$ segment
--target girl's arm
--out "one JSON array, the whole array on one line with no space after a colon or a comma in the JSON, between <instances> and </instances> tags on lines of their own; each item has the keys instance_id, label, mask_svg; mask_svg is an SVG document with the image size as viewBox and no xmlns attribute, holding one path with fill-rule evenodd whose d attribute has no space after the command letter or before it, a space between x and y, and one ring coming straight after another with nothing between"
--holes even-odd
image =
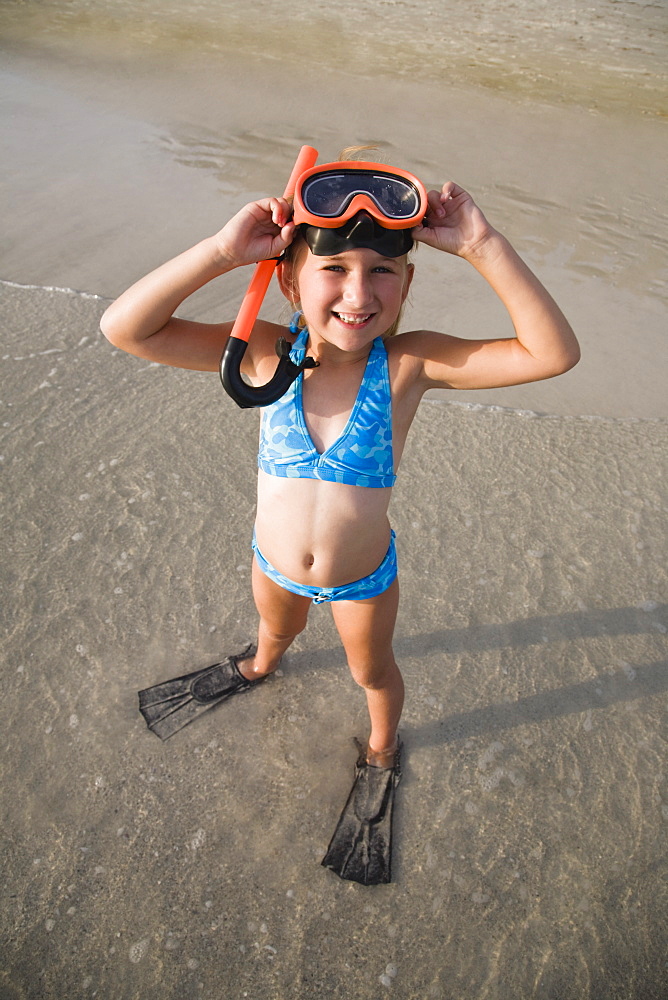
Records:
<instances>
[{"instance_id":1,"label":"girl's arm","mask_svg":"<svg viewBox=\"0 0 668 1000\"><path fill-rule=\"evenodd\" d=\"M462 257L471 263L497 294L508 311L516 333L516 339L463 340L455 337L424 333L421 353L424 359L424 375L428 384L464 389L497 387L545 379L565 372L576 364L580 356L578 343L568 321L544 287L503 236L491 227L470 196L454 183L448 183L440 192L429 192L429 208L424 225L413 233L417 240Z\"/></svg>"},{"instance_id":2,"label":"girl's arm","mask_svg":"<svg viewBox=\"0 0 668 1000\"><path fill-rule=\"evenodd\" d=\"M288 220L292 211L284 199L272 198L248 204L217 234L204 240L150 273L133 285L108 307L101 320L101 331L115 346L145 359L188 369L216 371L233 323L207 324L174 318L174 313L186 298L211 280L241 265L276 256L291 242L294 226Z\"/></svg>"}]
</instances>

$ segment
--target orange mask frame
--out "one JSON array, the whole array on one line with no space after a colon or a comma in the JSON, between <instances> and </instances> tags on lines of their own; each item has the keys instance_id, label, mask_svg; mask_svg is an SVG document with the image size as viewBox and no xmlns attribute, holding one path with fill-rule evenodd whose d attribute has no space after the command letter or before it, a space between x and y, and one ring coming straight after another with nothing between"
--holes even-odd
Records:
<instances>
[{"instance_id":1,"label":"orange mask frame","mask_svg":"<svg viewBox=\"0 0 668 1000\"><path fill-rule=\"evenodd\" d=\"M311 167L300 175L295 186L293 206L293 219L296 225L304 224L329 229L339 228L361 211L368 212L383 228L392 230L413 228L422 221L428 208L426 191L420 180L408 171L375 162L363 161L339 161ZM317 199L311 193L318 178L322 178L324 189L329 176L334 190L330 202L336 206L337 199L341 204L325 214L319 214L315 211ZM405 215L391 209L390 203L393 199L395 206L400 206L402 201L411 203ZM388 189L393 197L385 196Z\"/></svg>"}]
</instances>

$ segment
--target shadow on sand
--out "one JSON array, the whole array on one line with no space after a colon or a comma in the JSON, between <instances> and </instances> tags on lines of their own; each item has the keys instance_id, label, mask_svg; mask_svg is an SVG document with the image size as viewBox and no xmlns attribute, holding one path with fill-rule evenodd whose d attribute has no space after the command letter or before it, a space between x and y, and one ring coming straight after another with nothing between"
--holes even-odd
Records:
<instances>
[{"instance_id":1,"label":"shadow on sand","mask_svg":"<svg viewBox=\"0 0 668 1000\"><path fill-rule=\"evenodd\" d=\"M630 701L668 691L668 660L640 664L625 664L623 669L607 672L572 685L532 694L514 701L490 705L450 715L419 727L419 734L415 734L420 745L435 745L514 728L523 725L606 707L617 702ZM545 649L547 643L589 638L655 634L668 606L660 605L647 610L631 607L575 612L563 615L535 617L508 623L478 625L459 629L445 629L419 635L399 637L395 643L398 659L438 653L452 654L481 652L504 647L519 648L537 645ZM321 667L327 669L341 664L341 648L319 651L318 660ZM312 654L300 653L293 656L297 669L302 659L308 659L312 666Z\"/></svg>"}]
</instances>

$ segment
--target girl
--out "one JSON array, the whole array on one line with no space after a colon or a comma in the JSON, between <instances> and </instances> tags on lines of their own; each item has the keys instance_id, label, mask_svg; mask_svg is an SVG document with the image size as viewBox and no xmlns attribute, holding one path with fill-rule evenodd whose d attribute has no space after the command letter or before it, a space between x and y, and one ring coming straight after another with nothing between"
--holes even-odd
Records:
<instances>
[{"instance_id":1,"label":"girl","mask_svg":"<svg viewBox=\"0 0 668 1000\"><path fill-rule=\"evenodd\" d=\"M451 181L427 194L412 174L375 164L341 162L317 168L296 190L294 207L284 198L270 197L247 204L218 232L138 281L106 310L101 323L104 334L116 346L145 359L194 370L216 371L233 323L206 324L175 318L175 309L202 285L240 266L286 254L277 271L282 292L298 312L289 330L265 320L256 321L241 370L254 385L267 383L276 366L275 341L285 335L299 364L307 354L318 364L302 372L284 396L263 410L252 582L259 619L257 647L185 679L170 691L192 716L207 705L249 687L276 669L282 656L306 624L311 601L329 601L354 680L365 690L371 729L349 802L325 862L342 876L364 882L389 881L391 794L399 774L397 733L405 687L391 648L399 596L393 536L386 511L409 428L423 394L430 388L466 389L500 387L548 378L569 370L579 359L578 343L560 308L502 235L493 228L467 192ZM394 333L414 275L407 251L414 240L465 259L486 280L508 310L516 338L467 340L426 330ZM159 714L144 691L143 713L153 729Z\"/></svg>"}]
</instances>

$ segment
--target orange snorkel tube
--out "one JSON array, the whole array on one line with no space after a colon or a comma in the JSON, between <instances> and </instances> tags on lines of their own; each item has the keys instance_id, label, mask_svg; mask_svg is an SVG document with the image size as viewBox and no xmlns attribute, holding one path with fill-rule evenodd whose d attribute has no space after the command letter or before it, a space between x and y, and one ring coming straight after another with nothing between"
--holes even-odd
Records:
<instances>
[{"instance_id":1,"label":"orange snorkel tube","mask_svg":"<svg viewBox=\"0 0 668 1000\"><path fill-rule=\"evenodd\" d=\"M225 390L242 409L268 405L281 397L304 368L314 367L317 363L311 358L306 358L301 365L295 364L289 357L290 346L284 337L279 338L275 349L280 360L274 375L265 386L250 386L241 377L240 368L256 318L278 262L275 258L258 263L241 306L220 362L220 377ZM300 151L282 197L288 198L293 194L298 178L308 169L315 165L319 153L312 147L304 145Z\"/></svg>"}]
</instances>

